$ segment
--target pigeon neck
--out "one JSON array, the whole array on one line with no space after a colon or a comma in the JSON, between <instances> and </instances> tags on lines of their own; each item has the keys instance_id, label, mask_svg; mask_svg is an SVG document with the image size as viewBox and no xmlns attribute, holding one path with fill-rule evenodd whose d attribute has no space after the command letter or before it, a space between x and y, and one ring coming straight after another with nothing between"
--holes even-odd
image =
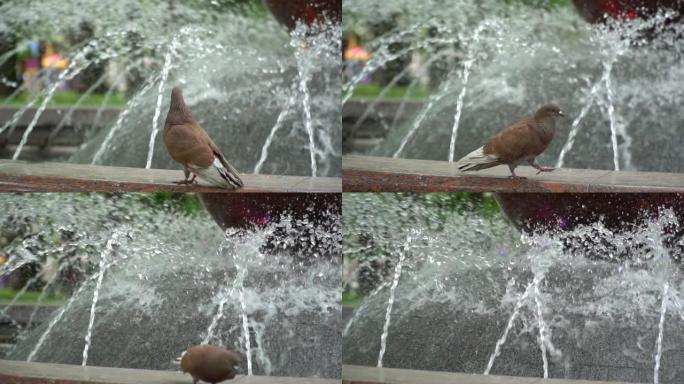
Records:
<instances>
[{"instance_id":1,"label":"pigeon neck","mask_svg":"<svg viewBox=\"0 0 684 384\"><path fill-rule=\"evenodd\" d=\"M555 118L551 116L546 116L542 117L535 117L535 124L534 126L540 137L545 144L552 140L555 133Z\"/></svg>"},{"instance_id":2,"label":"pigeon neck","mask_svg":"<svg viewBox=\"0 0 684 384\"><path fill-rule=\"evenodd\" d=\"M191 123L195 123L195 120L190 110L186 105L182 99L172 98L168 114L166 120L166 125L179 125Z\"/></svg>"}]
</instances>

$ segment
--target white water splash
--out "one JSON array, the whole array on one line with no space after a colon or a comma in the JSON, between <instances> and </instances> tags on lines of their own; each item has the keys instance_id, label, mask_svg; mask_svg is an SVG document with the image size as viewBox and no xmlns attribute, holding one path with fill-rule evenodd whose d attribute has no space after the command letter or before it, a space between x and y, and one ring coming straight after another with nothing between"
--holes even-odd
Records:
<instances>
[{"instance_id":1,"label":"white water splash","mask_svg":"<svg viewBox=\"0 0 684 384\"><path fill-rule=\"evenodd\" d=\"M106 243L105 248L101 253L100 258L96 284L93 294L92 305L91 303L89 322L85 338L85 344L83 354L82 366L84 367L87 365L88 353L92 339L92 331L94 323L97 304L99 296L99 292L101 288L104 276L108 266L107 262L107 258L113 251L113 247L119 236L118 230L115 230Z\"/></svg>"},{"instance_id":2,"label":"white water splash","mask_svg":"<svg viewBox=\"0 0 684 384\"><path fill-rule=\"evenodd\" d=\"M259 362L259 366L263 371L265 376L270 376L272 371L272 364L265 352L263 336L265 326L261 324L256 323L255 321L251 321L251 328L253 329L255 337L255 341L258 346L255 352L256 353L256 357Z\"/></svg>"},{"instance_id":3,"label":"white water splash","mask_svg":"<svg viewBox=\"0 0 684 384\"><path fill-rule=\"evenodd\" d=\"M20 290L20 291L15 294L10 302L6 304L0 313L0 319L4 318L8 320L14 328L15 326L20 332L24 327L16 321L8 312L16 303L18 299L22 297L27 291L30 286L31 286L41 277L42 273L40 273L28 280Z\"/></svg>"},{"instance_id":4,"label":"white water splash","mask_svg":"<svg viewBox=\"0 0 684 384\"><path fill-rule=\"evenodd\" d=\"M14 114L10 120L5 123L1 128L0 126L0 134L2 134L7 128L15 126L21 117L27 110L33 106L33 104L38 100L35 98L31 100L16 112Z\"/></svg>"},{"instance_id":5,"label":"white water splash","mask_svg":"<svg viewBox=\"0 0 684 384\"><path fill-rule=\"evenodd\" d=\"M35 261L35 258L26 257L28 258L23 258L19 261L15 263L10 262L12 259L8 262L0 267L0 277L8 276L9 275L16 270L27 264Z\"/></svg>"},{"instance_id":6,"label":"white water splash","mask_svg":"<svg viewBox=\"0 0 684 384\"><path fill-rule=\"evenodd\" d=\"M368 295L359 308L355 310L354 314L348 322L343 330L342 335L343 337L347 335L352 325L356 319L360 317L360 315L368 306L371 298L372 298L376 295L383 289L389 285L389 282L385 282L380 284L377 288Z\"/></svg>"},{"instance_id":7,"label":"white water splash","mask_svg":"<svg viewBox=\"0 0 684 384\"><path fill-rule=\"evenodd\" d=\"M611 82L611 74L613 62L603 62L604 70L604 76L603 80L605 85L607 106L610 124L611 136L611 143L613 151L613 156L614 170L620 170L619 157L619 151L617 137L617 124L615 114L614 100Z\"/></svg>"},{"instance_id":8,"label":"white water splash","mask_svg":"<svg viewBox=\"0 0 684 384\"><path fill-rule=\"evenodd\" d=\"M527 287L516 303L514 310L508 321L507 325L503 334L496 342L494 351L491 355L487 366L483 374L488 376L494 363L496 358L501 354L501 348L506 341L509 333L512 328L514 323L518 316L520 311L528 296L535 282L531 282Z\"/></svg>"},{"instance_id":9,"label":"white water splash","mask_svg":"<svg viewBox=\"0 0 684 384\"><path fill-rule=\"evenodd\" d=\"M399 260L395 268L392 284L390 288L390 292L386 311L385 320L381 337L381 344L378 359L377 367L382 369L382 362L386 348L386 344L391 317L391 313L395 297L395 292L402 270L402 266L409 249L411 241L411 237L407 236L403 251L400 254Z\"/></svg>"},{"instance_id":10,"label":"white water splash","mask_svg":"<svg viewBox=\"0 0 684 384\"><path fill-rule=\"evenodd\" d=\"M411 129L403 139L399 147L393 155L393 158L398 158L401 153L404 149L408 142L418 130L435 104L443 98L449 93L451 83L452 79L443 82L438 92L430 97L428 102L422 109L418 116L414 121L414 123ZM451 79L454 77L453 71L447 78Z\"/></svg>"},{"instance_id":11,"label":"white water splash","mask_svg":"<svg viewBox=\"0 0 684 384\"><path fill-rule=\"evenodd\" d=\"M64 314L70 307L73 303L78 295L76 294L71 297L71 298L66 304L61 307L57 313L50 322L48 326L39 339L37 343L27 358L27 362L33 361L37 352L41 348L51 331L54 327L61 319ZM84 283L78 293L86 286Z\"/></svg>"},{"instance_id":12,"label":"white water splash","mask_svg":"<svg viewBox=\"0 0 684 384\"><path fill-rule=\"evenodd\" d=\"M57 273L56 273L46 282L41 290L41 292L36 301L33 309L26 324L26 328L30 330L34 319L44 300L48 294L51 288L55 283L60 275L61 271L69 265L66 263L60 266Z\"/></svg>"},{"instance_id":13,"label":"white water splash","mask_svg":"<svg viewBox=\"0 0 684 384\"><path fill-rule=\"evenodd\" d=\"M246 311L246 304L244 296L244 287L245 286L241 285L239 293L239 299L241 307L241 313L246 353L247 360L248 376L253 376L252 365L252 360L250 342L250 335L247 316Z\"/></svg>"},{"instance_id":14,"label":"white water splash","mask_svg":"<svg viewBox=\"0 0 684 384\"><path fill-rule=\"evenodd\" d=\"M110 130L100 146L93 157L90 165L95 165L100 162L102 156L107 150L111 141L118 130L120 130L126 117L127 117L133 107L137 105L137 101L151 88L155 81L151 80L148 84L129 101L124 109L120 113L114 126Z\"/></svg>"},{"instance_id":15,"label":"white water splash","mask_svg":"<svg viewBox=\"0 0 684 384\"><path fill-rule=\"evenodd\" d=\"M117 87L121 85L124 82L129 71L129 69L125 69L115 80L109 88L105 94L102 101L99 106L93 120L92 128L95 129L99 127L99 123L104 109L108 104L109 100ZM81 145L83 146L87 145L87 142L85 142Z\"/></svg>"},{"instance_id":16,"label":"white water splash","mask_svg":"<svg viewBox=\"0 0 684 384\"><path fill-rule=\"evenodd\" d=\"M255 174L259 174L268 156L268 151L272 143L273 139L278 131L283 125L285 121L292 113L292 109L296 101L294 94L288 101L286 108L282 110L277 118L276 122L272 128L262 148L260 157L255 166L254 171Z\"/></svg>"},{"instance_id":17,"label":"white water splash","mask_svg":"<svg viewBox=\"0 0 684 384\"><path fill-rule=\"evenodd\" d=\"M548 378L548 360L546 344L547 342L546 328L547 328L546 324L543 318L543 306L541 302L541 296L539 288L540 279L535 277L534 282L534 298L536 306L537 311L536 311L538 323L539 335L539 341L542 358L543 366L543 378Z\"/></svg>"},{"instance_id":18,"label":"white water splash","mask_svg":"<svg viewBox=\"0 0 684 384\"><path fill-rule=\"evenodd\" d=\"M232 296L234 291L233 286L229 290L227 289L219 295L221 296L217 310L210 323L210 325L207 329L206 334L201 343L202 344L208 344L214 336L214 333L219 322L224 316L224 306Z\"/></svg>"},{"instance_id":19,"label":"white water splash","mask_svg":"<svg viewBox=\"0 0 684 384\"><path fill-rule=\"evenodd\" d=\"M664 322L666 313L668 298L668 294L669 284L665 283L663 287L661 306L659 326L659 331L656 343L655 363L654 368L654 384L659 384L659 372L661 360L662 352L662 344L664 328Z\"/></svg>"},{"instance_id":20,"label":"white water splash","mask_svg":"<svg viewBox=\"0 0 684 384\"><path fill-rule=\"evenodd\" d=\"M229 289L227 285L219 295L220 298L218 307L216 312L212 319L201 344L208 344L214 336L214 333L219 322L224 316L224 306L233 295L237 287L242 284L244 278L244 274L239 272ZM220 257L223 253L227 242L222 242L218 249L217 254Z\"/></svg>"},{"instance_id":21,"label":"white water splash","mask_svg":"<svg viewBox=\"0 0 684 384\"><path fill-rule=\"evenodd\" d=\"M580 124L593 105L599 90L600 82L595 82L588 95L585 104L581 110L579 115L572 121L570 132L566 141L562 148L555 166L557 168L563 167L565 157L574 145L575 139L579 131Z\"/></svg>"},{"instance_id":22,"label":"white water splash","mask_svg":"<svg viewBox=\"0 0 684 384\"><path fill-rule=\"evenodd\" d=\"M56 313L41 336L36 344L33 349L28 356L26 361L30 363L34 359L36 354L40 349L56 324L60 321L64 314L71 306L85 289L88 283L84 282L78 290L71 297Z\"/></svg>"},{"instance_id":23,"label":"white water splash","mask_svg":"<svg viewBox=\"0 0 684 384\"><path fill-rule=\"evenodd\" d=\"M476 59L470 58L464 61L464 66L462 76L462 87L457 100L456 112L454 118L454 122L452 128L452 132L449 151L449 162L454 162L454 154L457 135L464 100L467 89L468 81L472 65Z\"/></svg>"},{"instance_id":24,"label":"white water splash","mask_svg":"<svg viewBox=\"0 0 684 384\"><path fill-rule=\"evenodd\" d=\"M357 120L350 130L354 133L363 123L374 110L377 105L380 101L384 100L384 96L402 79L407 75L412 68L410 66L406 66L405 68L392 78L390 82L385 86L378 95L366 108L361 116ZM436 60L433 57L430 61L421 67L426 67ZM420 72L422 68L418 70Z\"/></svg>"},{"instance_id":25,"label":"white water splash","mask_svg":"<svg viewBox=\"0 0 684 384\"><path fill-rule=\"evenodd\" d=\"M29 136L35 127L40 117L46 108L52 97L63 81L69 80L76 76L85 67L83 66L77 68L76 66L80 61L80 57L82 56L83 52L71 61L67 69L61 72L56 82L52 85L35 114L24 133L19 144L16 149L14 154L11 160L17 160L19 157L27 141Z\"/></svg>"},{"instance_id":26,"label":"white water splash","mask_svg":"<svg viewBox=\"0 0 684 384\"><path fill-rule=\"evenodd\" d=\"M404 56L414 51L419 51L422 49L428 49L434 45L448 45L458 43L460 39L447 37L447 38L442 37L428 38L408 47L392 53L389 48L392 44L401 41L405 35L418 32L424 28L434 28L436 35L449 36L453 35L453 31L442 25L427 23L418 23L408 29L393 35L388 39L380 39L376 44L378 49L374 51L373 56L360 72L343 87L342 91L345 95L342 101L342 105L348 102L351 98L357 85L370 75L387 64Z\"/></svg>"},{"instance_id":27,"label":"white water splash","mask_svg":"<svg viewBox=\"0 0 684 384\"><path fill-rule=\"evenodd\" d=\"M317 177L317 166L316 155L317 151L315 142L315 138L313 126L313 120L311 108L311 97L308 83L311 76L310 63L307 63L308 44L304 37L299 37L297 33L292 33L292 45L295 49L295 55L298 71L299 85L299 89L302 96L302 105L305 119L304 123L309 141L309 151L312 177Z\"/></svg>"},{"instance_id":28,"label":"white water splash","mask_svg":"<svg viewBox=\"0 0 684 384\"><path fill-rule=\"evenodd\" d=\"M156 137L159 131L158 125L159 117L160 117L163 94L164 87L167 81L171 67L171 63L178 45L177 36L174 36L170 44L169 49L166 53L159 83L155 112L153 116L152 129L149 142L147 159L145 168L150 170L154 154L154 148Z\"/></svg>"},{"instance_id":29,"label":"white water splash","mask_svg":"<svg viewBox=\"0 0 684 384\"><path fill-rule=\"evenodd\" d=\"M74 111L78 109L86 98L106 80L106 75L102 75L99 79L88 88L77 100L69 109L54 129L53 129L48 137L46 144L46 147L49 147L54 139L61 131L65 124L71 121L71 116L73 115Z\"/></svg>"}]
</instances>

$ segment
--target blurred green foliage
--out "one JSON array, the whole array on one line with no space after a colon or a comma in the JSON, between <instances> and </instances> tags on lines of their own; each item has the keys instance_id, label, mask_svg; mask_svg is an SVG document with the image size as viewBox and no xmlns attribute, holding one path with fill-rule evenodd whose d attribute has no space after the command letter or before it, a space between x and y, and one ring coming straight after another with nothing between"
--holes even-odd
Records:
<instances>
[{"instance_id":1,"label":"blurred green foliage","mask_svg":"<svg viewBox=\"0 0 684 384\"><path fill-rule=\"evenodd\" d=\"M83 95L74 91L63 91L55 93L48 104L48 106L68 106L76 104ZM0 97L0 105L12 105L16 106L25 104L35 97L29 93L24 91L16 95L14 98L10 99L6 97ZM84 97L80 104L82 106L100 106L103 102L106 95L94 93ZM127 100L123 93L113 93L109 98L105 106L112 107L124 106ZM39 105L43 98L38 98L34 104L35 105Z\"/></svg>"},{"instance_id":2,"label":"blurred green foliage","mask_svg":"<svg viewBox=\"0 0 684 384\"><path fill-rule=\"evenodd\" d=\"M411 101L425 101L429 96L429 90L422 87L417 87L410 89L404 86L394 86L385 92L383 96L383 100L403 100L408 95L407 99ZM378 84L361 84L355 87L352 99L359 100L369 100L367 99L375 100L383 91L384 87Z\"/></svg>"},{"instance_id":3,"label":"blurred green foliage","mask_svg":"<svg viewBox=\"0 0 684 384\"><path fill-rule=\"evenodd\" d=\"M41 291L27 291L17 298L15 302L17 304L34 304L38 302L38 299L41 294ZM46 294L41 303L44 304L62 304L65 300L65 296L60 292L53 292L51 291ZM8 288L0 288L0 304L7 304L12 301L19 292L20 291Z\"/></svg>"},{"instance_id":4,"label":"blurred green foliage","mask_svg":"<svg viewBox=\"0 0 684 384\"><path fill-rule=\"evenodd\" d=\"M393 207L406 214L393 216L392 225L397 228L428 227L433 231L443 231L447 227L449 219L454 216L475 215L483 219L491 221L501 220L502 212L493 194L484 193L451 192L453 193L393 193L373 194L371 206L375 204L384 207ZM355 271L357 285L355 289L348 285L344 286L342 302L346 305L354 305L363 300L364 296L373 290L391 273L392 263L388 262L391 252L383 241L375 241L375 230L361 231L346 230L343 242L345 263L358 264ZM344 224L346 228L362 228L362 223L355 220L364 220L364 215L344 214ZM379 234L386 229L378 229ZM371 211L376 212L370 207Z\"/></svg>"},{"instance_id":5,"label":"blurred green foliage","mask_svg":"<svg viewBox=\"0 0 684 384\"><path fill-rule=\"evenodd\" d=\"M141 201L147 204L151 207L161 209L167 209L187 215L192 216L196 216L204 213L205 211L201 201L197 194L191 193L180 193L160 192L140 194Z\"/></svg>"},{"instance_id":6,"label":"blurred green foliage","mask_svg":"<svg viewBox=\"0 0 684 384\"><path fill-rule=\"evenodd\" d=\"M181 7L190 8L203 16L207 23L220 23L220 15L229 13L243 15L248 17L261 18L270 17L263 0L144 0L139 2L141 7L167 5L168 24L170 28L177 28L187 23L184 12L174 12ZM20 26L0 32L0 55L26 43L30 40L50 41L57 51L68 57L66 53L90 41L96 33L94 23L85 20L78 25L74 25L59 33L55 33L50 29L46 29L42 34L27 27ZM103 60L97 63L92 63L76 77L75 86L76 90L82 92L99 79L105 72L107 61ZM14 81L21 77L17 72L17 63L21 63L28 53L28 49L24 49L0 64L0 77ZM25 104L30 95L25 94L8 102L0 98L0 104L19 105ZM64 94L59 101L51 104L66 105L72 105L79 98ZM14 86L8 86L6 82L0 82L0 95L9 95L14 90ZM142 83L136 69L129 73L129 79L132 84ZM133 47L137 45L135 31L129 31L129 44ZM126 100L122 97L114 97L109 105L123 105ZM87 99L85 105L97 105L97 94ZM101 93L106 91L106 86L102 85L94 92ZM130 87L128 92L134 92L137 87ZM13 3L20 5L22 1L14 1ZM0 6L4 1L0 0ZM103 100L101 95L99 101Z\"/></svg>"},{"instance_id":7,"label":"blurred green foliage","mask_svg":"<svg viewBox=\"0 0 684 384\"><path fill-rule=\"evenodd\" d=\"M501 0L507 4L520 3L530 6L535 6L535 7L551 9L557 7L563 7L572 5L570 0Z\"/></svg>"},{"instance_id":8,"label":"blurred green foliage","mask_svg":"<svg viewBox=\"0 0 684 384\"><path fill-rule=\"evenodd\" d=\"M153 209L168 211L190 216L195 216L203 214L206 212L198 195L194 193L152 192L154 193L137 193L132 195L137 197L141 203ZM114 196L119 195L119 193L101 193L105 196ZM82 193L81 195L87 198L92 193Z\"/></svg>"},{"instance_id":9,"label":"blurred green foliage","mask_svg":"<svg viewBox=\"0 0 684 384\"><path fill-rule=\"evenodd\" d=\"M342 300L342 305L354 306L358 305L364 300L365 296L359 293L358 291L347 288L343 291Z\"/></svg>"},{"instance_id":10,"label":"blurred green foliage","mask_svg":"<svg viewBox=\"0 0 684 384\"><path fill-rule=\"evenodd\" d=\"M357 85L352 96L353 99L377 99L383 88L409 65L409 56L404 55L389 61L379 70L374 71L370 76L372 84ZM382 18L365 20L359 25L352 23L348 24L343 34L347 36L353 35L359 38L362 46L372 46L369 42L394 30L401 21L401 12ZM408 100L421 101L425 100L430 96L431 88L447 75L452 65L459 65L458 59L441 59L432 64L428 72L430 87L413 90L408 96ZM517 12L517 6L521 6L542 9L551 13L559 9L572 6L572 2L568 0L500 0L495 6L512 13ZM406 93L406 87L400 86L408 83L408 77L405 76L399 79L398 87L394 87L382 96L384 100L402 99ZM387 46L390 52L394 53L406 48L407 41L398 40ZM423 33L427 36L437 33L429 28L424 28ZM444 7L449 7L448 2L444 2ZM356 20L351 15L349 20ZM458 43L453 45L458 48ZM471 0L476 4L477 0Z\"/></svg>"},{"instance_id":11,"label":"blurred green foliage","mask_svg":"<svg viewBox=\"0 0 684 384\"><path fill-rule=\"evenodd\" d=\"M191 8L202 9L219 12L219 13L224 12L243 13L248 15L261 16L265 17L267 14L267 10L262 0L185 0L181 3ZM179 0L165 0L171 3Z\"/></svg>"},{"instance_id":12,"label":"blurred green foliage","mask_svg":"<svg viewBox=\"0 0 684 384\"><path fill-rule=\"evenodd\" d=\"M496 219L501 214L501 210L492 193L444 192L438 193L395 193L379 194L380 198L384 200L388 204L394 204L405 203L410 200L410 205L427 208L433 214L429 218L424 216L425 224L430 226L439 230L446 221L450 215L477 214L488 220ZM437 219L437 224L432 220Z\"/></svg>"},{"instance_id":13,"label":"blurred green foliage","mask_svg":"<svg viewBox=\"0 0 684 384\"><path fill-rule=\"evenodd\" d=\"M476 213L490 220L499 215L501 211L492 193L481 193L454 192L452 193L418 193L412 194L412 198L416 203L421 204L430 209L437 212L440 219L445 221L448 216L453 214Z\"/></svg>"}]
</instances>

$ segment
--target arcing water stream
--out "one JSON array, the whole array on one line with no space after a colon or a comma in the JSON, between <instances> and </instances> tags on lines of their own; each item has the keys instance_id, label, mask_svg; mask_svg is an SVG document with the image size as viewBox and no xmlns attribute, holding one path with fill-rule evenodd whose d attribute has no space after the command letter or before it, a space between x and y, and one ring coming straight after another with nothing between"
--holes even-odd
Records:
<instances>
[{"instance_id":1,"label":"arcing water stream","mask_svg":"<svg viewBox=\"0 0 684 384\"><path fill-rule=\"evenodd\" d=\"M345 325L344 364L378 365L378 351L382 352L382 366L392 368L592 380L612 378L623 381L677 383L684 377L681 358L684 341L681 336L684 325L677 302L684 288L684 280L679 262L684 245L684 240L674 236L682 229L677 217L665 205L658 213L647 215L633 226L625 224L621 231L612 231L600 222L566 231L542 231L520 234L499 215L486 214L476 209L447 210L438 195L350 194L344 196L343 208L345 269L351 268L344 283L347 289L364 289L373 293L365 298ZM398 249L398 245L407 243L409 249ZM391 322L386 321L391 304ZM677 310L680 316L667 315Z\"/></svg>"},{"instance_id":2,"label":"arcing water stream","mask_svg":"<svg viewBox=\"0 0 684 384\"><path fill-rule=\"evenodd\" d=\"M36 271L38 277L26 288L44 294L59 291L67 297L47 318L31 317L41 325L16 329L18 342L5 359L129 368L177 369L174 360L191 345L203 343L217 344L235 350L243 356L242 372L258 375L340 377L341 334L339 214L330 213L320 222L296 222L286 214L264 228L231 229L224 234L203 211L190 215L171 207L157 203L148 195L129 194L120 196L69 194L4 194L0 199L0 206L5 214L0 222L0 232L7 241L2 251L10 258L2 273L6 276L19 269ZM308 248L295 246L301 242L308 244ZM5 308L7 317L13 313Z\"/></svg>"},{"instance_id":3,"label":"arcing water stream","mask_svg":"<svg viewBox=\"0 0 684 384\"><path fill-rule=\"evenodd\" d=\"M49 41L56 36L73 36L75 26L81 26L88 37L85 44L80 41L66 41L60 52L74 67L62 73L58 80L47 85L48 91L30 98L27 106L42 102L13 157L18 160L41 114L50 103L57 89L80 72L118 71L113 80L106 82L107 94L123 85L119 81L123 76L129 99L115 119L104 127L94 126L87 132L88 142L70 158L72 162L137 167L178 169L156 137L168 105L168 95L173 85L182 87L188 103L199 122L235 166L242 171L254 169L271 174L338 176L340 171L341 145L339 91L341 29L331 21L310 27L301 26L290 35L268 15L252 4L227 6L220 2L185 3L160 1L144 2L125 0L107 7L97 0L74 3L50 0L27 6L21 1L3 2L0 11L4 16L0 31L13 35L19 30L18 41L37 39ZM25 110L10 121L1 123L0 132L14 126ZM296 112L296 118L285 120L278 118L286 110ZM301 101L297 107L288 102L294 98ZM81 48L88 49L88 55L78 55Z\"/></svg>"},{"instance_id":4,"label":"arcing water stream","mask_svg":"<svg viewBox=\"0 0 684 384\"><path fill-rule=\"evenodd\" d=\"M351 103L351 92L362 79L398 74L401 79L382 83L381 95L400 80L410 88L417 80L411 72L400 71L405 67L426 65L428 97L422 103L413 116L403 113L404 102L396 102L395 112L404 114L398 124L396 115L371 116L391 127L380 144L367 150L357 149L372 155L453 161L477 148L497 132L531 114L543 103L557 101L569 119L559 123L555 139L541 157L540 162L575 168L615 169L679 172L683 163L676 129L684 123L684 115L676 112L684 101L681 55L684 47L680 38L684 24L671 22L679 14L665 8L648 19L612 20L605 24L591 25L582 19L571 4L550 5L546 2L516 2L457 0L446 6L437 0L417 2L406 0L376 1L348 0L343 3L345 30L361 33L363 46L372 56L361 73L347 81L345 103ZM369 110L377 100L353 100ZM652 148L660 148L657 155Z\"/></svg>"}]
</instances>

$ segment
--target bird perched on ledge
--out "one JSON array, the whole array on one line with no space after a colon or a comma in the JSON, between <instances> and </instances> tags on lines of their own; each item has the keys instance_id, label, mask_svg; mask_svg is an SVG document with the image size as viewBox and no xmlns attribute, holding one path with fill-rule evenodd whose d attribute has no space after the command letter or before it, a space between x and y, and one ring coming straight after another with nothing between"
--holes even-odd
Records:
<instances>
[{"instance_id":1,"label":"bird perched on ledge","mask_svg":"<svg viewBox=\"0 0 684 384\"><path fill-rule=\"evenodd\" d=\"M233 352L217 346L203 344L189 348L183 355L181 359L181 369L186 373L190 373L193 378L193 384L197 384L199 380L213 384L232 379L236 377L236 370L242 360L239 355Z\"/></svg>"},{"instance_id":2,"label":"bird perched on ledge","mask_svg":"<svg viewBox=\"0 0 684 384\"><path fill-rule=\"evenodd\" d=\"M237 171L226 159L220 150L206 132L197 122L184 101L182 93L179 87L173 87L171 95L171 101L164 128L164 141L170 155L174 160L183 165L185 179L176 183L181 184L191 184L195 182L195 178L198 177L208 182L213 186L230 189L239 189L244 185Z\"/></svg>"},{"instance_id":3,"label":"bird perched on ledge","mask_svg":"<svg viewBox=\"0 0 684 384\"><path fill-rule=\"evenodd\" d=\"M557 103L548 103L538 109L533 117L526 118L506 128L491 139L483 146L465 156L455 164L461 172L479 170L505 164L510 168L512 178L520 178L515 173L515 168L522 163L527 162L538 170L537 174L551 171L555 168L541 166L536 159L547 147L555 135L556 117L565 117Z\"/></svg>"}]
</instances>

